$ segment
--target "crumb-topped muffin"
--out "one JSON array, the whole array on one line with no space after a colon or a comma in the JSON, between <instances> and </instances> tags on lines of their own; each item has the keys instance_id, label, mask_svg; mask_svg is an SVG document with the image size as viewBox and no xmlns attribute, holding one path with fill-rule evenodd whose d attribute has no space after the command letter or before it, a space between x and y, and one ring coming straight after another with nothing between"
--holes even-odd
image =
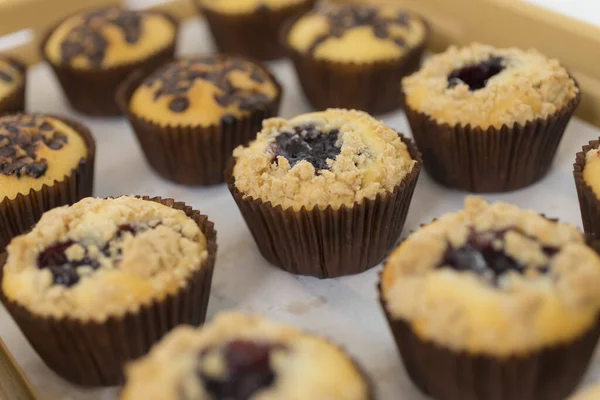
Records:
<instances>
[{"instance_id":1,"label":"crumb-topped muffin","mask_svg":"<svg viewBox=\"0 0 600 400\"><path fill-rule=\"evenodd\" d=\"M136 11L113 7L84 11L68 17L52 30L43 44L42 51L45 58L53 66L67 96L75 109L91 115L111 115L111 105L114 114L115 102L109 96L113 97L118 83L129 73L138 68L152 68L172 58L177 34L177 24L169 15L152 11ZM100 96L100 100L86 100L78 86L84 84L88 97Z\"/></svg>"},{"instance_id":2,"label":"crumb-topped muffin","mask_svg":"<svg viewBox=\"0 0 600 400\"><path fill-rule=\"evenodd\" d=\"M179 60L165 65L147 76L133 74L121 87L118 94L118 100L131 123L149 163L161 176L182 184L214 184L223 182L223 172L234 148L250 141L260 129L263 119L277 115L282 91L281 86L270 72L262 66L240 56L209 55Z\"/></svg>"},{"instance_id":3,"label":"crumb-topped muffin","mask_svg":"<svg viewBox=\"0 0 600 400\"><path fill-rule=\"evenodd\" d=\"M342 5L324 4L296 20L284 33L283 39L291 52L301 84L308 99L318 109L330 107L355 108L374 113L387 112L399 107L401 100L401 90L390 82L399 82L401 78L417 69L428 34L428 27L422 18L399 9L396 5Z\"/></svg>"},{"instance_id":4,"label":"crumb-topped muffin","mask_svg":"<svg viewBox=\"0 0 600 400\"><path fill-rule=\"evenodd\" d=\"M46 212L30 232L15 238L7 248L7 258L2 270L2 297L9 310L44 360L61 375L74 382L93 385L116 383L122 375L121 363L144 352L173 326L183 323L200 324L204 319L216 249L214 229L204 216L181 203L170 200L124 197L107 199L87 198L69 207L62 207ZM70 336L72 328L84 337L86 352L71 350L62 358L57 352L57 336ZM108 341L119 349L90 371L78 372L88 357L99 357L96 353L110 350L102 344ZM41 334L48 329L55 333L45 337ZM142 331L149 339L141 340ZM30 329L41 332L35 335ZM65 351L58 345L58 351Z\"/></svg>"},{"instance_id":5,"label":"crumb-topped muffin","mask_svg":"<svg viewBox=\"0 0 600 400\"><path fill-rule=\"evenodd\" d=\"M92 194L95 147L90 132L80 124L57 117L38 114L15 114L0 117L0 219L2 227L0 231L0 248L4 249L12 237L28 229L40 218L42 213L54 207L75 202L81 198Z\"/></svg>"},{"instance_id":6,"label":"crumb-topped muffin","mask_svg":"<svg viewBox=\"0 0 600 400\"><path fill-rule=\"evenodd\" d=\"M14 59L8 57L0 56L0 113L7 113L20 112L24 111L25 105L26 68L24 64Z\"/></svg>"},{"instance_id":7,"label":"crumb-topped muffin","mask_svg":"<svg viewBox=\"0 0 600 400\"><path fill-rule=\"evenodd\" d=\"M435 179L446 185L476 192L498 192L518 189L539 180L549 169L566 126L579 101L580 91L576 83L565 68L556 60L547 58L535 50L505 49L475 43L465 47L451 47L443 53L431 57L417 73L403 79L402 86L405 93L406 112L418 146L423 151L425 166ZM462 142L477 144L463 147Z\"/></svg>"},{"instance_id":8,"label":"crumb-topped muffin","mask_svg":"<svg viewBox=\"0 0 600 400\"><path fill-rule=\"evenodd\" d=\"M381 299L405 364L416 383L433 397L441 399L464 398L485 399L484 391L501 388L501 399L523 398L528 399L550 398L562 399L575 387L587 367L599 332L600 297L597 288L600 283L600 257L586 243L582 234L573 226L548 219L532 211L525 211L506 203L489 204L480 198L467 198L464 210L443 216L409 236L388 258L381 280ZM463 366L454 371L438 364L434 369L427 359L442 363L454 362ZM458 385L441 384L463 374L471 374ZM508 371L483 377L487 368L497 368ZM508 369L520 371L519 378L509 379ZM467 382L483 382L481 387L472 386ZM561 360L561 364L545 361L552 359Z\"/></svg>"},{"instance_id":9,"label":"crumb-topped muffin","mask_svg":"<svg viewBox=\"0 0 600 400\"><path fill-rule=\"evenodd\" d=\"M292 399L365 400L373 398L371 386L359 368L340 348L321 338L256 316L248 316L236 313L218 315L213 322L198 330L187 327L179 327L153 349L148 356L131 364L127 369L127 382L122 393L122 400L135 400L157 398L166 400L187 399L205 400L228 399Z\"/></svg>"},{"instance_id":10,"label":"crumb-topped muffin","mask_svg":"<svg viewBox=\"0 0 600 400\"><path fill-rule=\"evenodd\" d=\"M284 50L278 40L278 33L285 21L300 15L308 11L313 7L315 0L194 0L202 15L206 18L211 32L219 51L224 53L241 55L251 57L263 61L272 60L284 56Z\"/></svg>"},{"instance_id":11,"label":"crumb-topped muffin","mask_svg":"<svg viewBox=\"0 0 600 400\"><path fill-rule=\"evenodd\" d=\"M412 144L392 129L362 111L338 109L301 115L289 120L276 118L265 121L257 139L246 147L240 146L234 152L234 162L228 173L228 184L264 256L273 263L285 269L298 273L327 277L359 272L378 263L400 233L420 168L420 156ZM382 223L389 224L391 229L378 236L379 241L370 237L370 228ZM376 216L368 216L364 210L379 204L387 210ZM357 224L344 225L342 220L346 214L353 214ZM297 243L306 241L312 252L300 252ZM293 240L279 233L291 229L297 237ZM314 225L303 223L306 214L315 219ZM366 249L360 240L372 240L370 249ZM258 217L256 213L265 213L272 217ZM331 222L331 230L326 233L325 226ZM273 213L281 214L277 219L272 218ZM351 256L352 250L363 254Z\"/></svg>"}]
</instances>

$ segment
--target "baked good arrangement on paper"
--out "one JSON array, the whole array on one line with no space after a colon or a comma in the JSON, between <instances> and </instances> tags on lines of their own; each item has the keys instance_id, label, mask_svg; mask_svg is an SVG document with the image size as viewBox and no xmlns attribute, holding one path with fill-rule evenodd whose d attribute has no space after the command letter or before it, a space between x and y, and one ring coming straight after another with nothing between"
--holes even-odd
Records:
<instances>
[{"instance_id":1,"label":"baked good arrangement on paper","mask_svg":"<svg viewBox=\"0 0 600 400\"><path fill-rule=\"evenodd\" d=\"M39 51L58 83L51 99L65 105L65 114L25 110L25 89L30 68L12 57L0 55L0 299L11 323L36 354L37 367L77 399L81 392L128 400L354 400L396 399L477 400L529 400L600 399L598 389L581 385L593 362L600 331L600 139L578 144L568 189L580 202L560 202L581 217L583 230L530 206L554 201L551 187L535 202L517 206L510 201L516 190L546 187L565 132L581 98L580 84L560 61L538 51L476 43L450 47L435 55L426 52L434 24L398 4L372 5L306 0L193 0L217 51L175 54L180 32L178 19L162 11L117 8L84 9L55 23L43 38ZM127 191L113 182L145 180L140 171L158 182ZM108 148L111 133L98 128L110 126L129 137ZM449 210L438 205L458 194L465 206ZM28 99L36 96L36 87L28 88ZM256 259L264 269L250 269ZM288 304L291 297L307 301Z\"/></svg>"}]
</instances>

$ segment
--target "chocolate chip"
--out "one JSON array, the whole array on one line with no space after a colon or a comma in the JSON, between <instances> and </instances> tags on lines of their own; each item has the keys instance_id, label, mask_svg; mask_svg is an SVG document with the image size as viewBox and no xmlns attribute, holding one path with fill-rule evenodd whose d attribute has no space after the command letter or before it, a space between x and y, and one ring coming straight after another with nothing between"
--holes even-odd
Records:
<instances>
[{"instance_id":1,"label":"chocolate chip","mask_svg":"<svg viewBox=\"0 0 600 400\"><path fill-rule=\"evenodd\" d=\"M169 109L174 112L179 113L183 112L188 108L190 104L188 99L185 97L176 97L171 101L169 105Z\"/></svg>"},{"instance_id":2,"label":"chocolate chip","mask_svg":"<svg viewBox=\"0 0 600 400\"><path fill-rule=\"evenodd\" d=\"M266 80L263 75L262 71L258 70L260 69L253 68L249 78L258 83L264 83Z\"/></svg>"},{"instance_id":3,"label":"chocolate chip","mask_svg":"<svg viewBox=\"0 0 600 400\"><path fill-rule=\"evenodd\" d=\"M235 124L237 120L235 116L231 114L226 114L222 117L221 118L221 124L223 125L227 125L227 126Z\"/></svg>"},{"instance_id":4,"label":"chocolate chip","mask_svg":"<svg viewBox=\"0 0 600 400\"><path fill-rule=\"evenodd\" d=\"M0 80L4 81L5 82L11 82L13 81L13 77L4 71L0 71Z\"/></svg>"},{"instance_id":5,"label":"chocolate chip","mask_svg":"<svg viewBox=\"0 0 600 400\"><path fill-rule=\"evenodd\" d=\"M295 133L287 132L281 133L277 135L271 149L276 157L281 156L287 159L292 167L301 161L306 161L312 164L316 172L330 168L327 163L328 159L335 160L342 148L337 146L339 130L334 130L327 132L322 132L315 125L307 124L295 128Z\"/></svg>"}]
</instances>

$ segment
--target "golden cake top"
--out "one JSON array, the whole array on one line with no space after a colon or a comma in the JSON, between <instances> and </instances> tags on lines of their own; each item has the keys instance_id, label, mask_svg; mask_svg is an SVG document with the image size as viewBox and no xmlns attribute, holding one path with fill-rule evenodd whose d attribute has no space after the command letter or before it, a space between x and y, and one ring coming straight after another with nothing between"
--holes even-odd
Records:
<instances>
[{"instance_id":1,"label":"golden cake top","mask_svg":"<svg viewBox=\"0 0 600 400\"><path fill-rule=\"evenodd\" d=\"M336 5L328 4L317 8L302 17L291 27L288 37L289 46L300 52L310 54L316 58L339 62L367 63L372 62L399 59L411 49L422 44L426 38L427 28L423 20L417 16L401 11L395 6L388 5L379 7L368 5Z\"/></svg>"},{"instance_id":2,"label":"golden cake top","mask_svg":"<svg viewBox=\"0 0 600 400\"><path fill-rule=\"evenodd\" d=\"M510 356L529 352L571 341L587 332L596 322L600 305L600 257L586 245L583 235L573 226L549 220L533 211L524 211L513 205L502 203L489 204L480 198L470 197L465 201L465 210L445 215L409 236L389 257L382 276L382 295L391 318L407 321L419 337L458 351L497 356Z\"/></svg>"},{"instance_id":3,"label":"golden cake top","mask_svg":"<svg viewBox=\"0 0 600 400\"><path fill-rule=\"evenodd\" d=\"M216 12L227 14L246 14L254 12L264 12L272 10L278 10L290 6L307 2L309 0L196 0L201 6Z\"/></svg>"},{"instance_id":4,"label":"golden cake top","mask_svg":"<svg viewBox=\"0 0 600 400\"><path fill-rule=\"evenodd\" d=\"M60 120L47 116L36 114L19 114L0 117L0 200L7 198L13 199L19 194L26 194L33 190L39 190L44 185L51 185L56 181L61 181L72 172L87 155L88 150L82 137L72 128Z\"/></svg>"},{"instance_id":5,"label":"golden cake top","mask_svg":"<svg viewBox=\"0 0 600 400\"><path fill-rule=\"evenodd\" d=\"M59 65L66 65L78 69L98 69L115 67L143 60L170 46L176 39L177 26L163 14L150 11L139 11L127 10L114 7L83 12L70 17L61 23L51 34L45 46L44 52L52 64Z\"/></svg>"},{"instance_id":6,"label":"golden cake top","mask_svg":"<svg viewBox=\"0 0 600 400\"><path fill-rule=\"evenodd\" d=\"M263 122L263 128L256 139L246 147L240 146L233 152L236 160L233 172L236 187L246 196L286 208L291 207L298 210L304 207L311 210L315 205L323 209L329 206L336 209L343 205L350 206L365 199L375 199L377 195L393 191L411 171L416 162L411 158L406 145L395 131L364 112L352 110L330 109L325 111L300 115L288 121L280 118L272 118Z\"/></svg>"},{"instance_id":7,"label":"golden cake top","mask_svg":"<svg viewBox=\"0 0 600 400\"><path fill-rule=\"evenodd\" d=\"M200 268L207 257L206 239L197 224L182 211L154 202L131 197L120 197L115 199L86 198L71 206L63 206L47 212L29 233L14 238L7 248L8 257L4 270L2 289L7 298L18 303L37 315L102 321L111 316L119 316L176 292L185 285L191 274Z\"/></svg>"},{"instance_id":8,"label":"golden cake top","mask_svg":"<svg viewBox=\"0 0 600 400\"><path fill-rule=\"evenodd\" d=\"M243 58L235 56L210 55L202 57L178 60L161 67L145 79L143 83L135 91L130 101L130 110L137 116L161 125L175 125L206 126L223 123L234 123L236 118L247 115L256 110L263 110L280 95L280 89L265 69Z\"/></svg>"},{"instance_id":9,"label":"golden cake top","mask_svg":"<svg viewBox=\"0 0 600 400\"><path fill-rule=\"evenodd\" d=\"M0 57L0 100L5 98L16 90L23 82L25 78L25 71L21 65L6 58Z\"/></svg>"},{"instance_id":10,"label":"golden cake top","mask_svg":"<svg viewBox=\"0 0 600 400\"><path fill-rule=\"evenodd\" d=\"M484 128L507 126L511 127L516 123L523 125L527 122L540 118L544 119L565 107L574 100L579 92L575 82L557 60L547 58L535 50L524 51L516 48L500 49L490 46L475 43L462 48L451 47L443 53L433 56L426 61L420 71L403 79L402 84L407 104L414 110L426 114L440 124L458 125Z\"/></svg>"},{"instance_id":11,"label":"golden cake top","mask_svg":"<svg viewBox=\"0 0 600 400\"><path fill-rule=\"evenodd\" d=\"M586 154L586 162L583 171L583 178L586 184L590 186L597 197L600 198L600 152L596 149L590 149Z\"/></svg>"},{"instance_id":12,"label":"golden cake top","mask_svg":"<svg viewBox=\"0 0 600 400\"><path fill-rule=\"evenodd\" d=\"M370 398L370 389L361 373L350 359L336 346L321 338L299 331L292 327L272 322L257 316L248 316L237 313L219 314L212 322L200 328L178 327L150 351L147 356L126 367L127 382L122 393L122 400L154 398L165 400L186 399L209 400L214 398L292 400L366 400Z\"/></svg>"}]
</instances>

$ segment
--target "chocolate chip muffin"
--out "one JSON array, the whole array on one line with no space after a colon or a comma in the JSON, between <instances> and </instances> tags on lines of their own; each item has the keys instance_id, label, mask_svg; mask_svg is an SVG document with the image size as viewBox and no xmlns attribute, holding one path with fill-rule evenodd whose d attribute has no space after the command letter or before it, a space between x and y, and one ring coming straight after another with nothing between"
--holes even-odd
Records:
<instances>
[{"instance_id":1,"label":"chocolate chip muffin","mask_svg":"<svg viewBox=\"0 0 600 400\"><path fill-rule=\"evenodd\" d=\"M277 118L266 120L256 140L245 147L238 147L234 152L234 159L226 173L230 190L263 256L274 265L293 273L327 278L359 273L379 263L400 235L421 167L419 154L410 141L362 111L331 109L326 111L297 116L289 121Z\"/></svg>"},{"instance_id":2,"label":"chocolate chip muffin","mask_svg":"<svg viewBox=\"0 0 600 400\"><path fill-rule=\"evenodd\" d=\"M582 152L577 153L574 165L574 174L575 184L578 195L582 220L585 233L595 240L600 239L600 155L598 151L600 140L593 140L587 145L583 146Z\"/></svg>"},{"instance_id":3,"label":"chocolate chip muffin","mask_svg":"<svg viewBox=\"0 0 600 400\"><path fill-rule=\"evenodd\" d=\"M60 117L37 114L17 114L0 117L0 249L4 249L11 238L31 228L45 211L55 207L76 202L82 198L92 194L95 153L95 143L88 129L79 123Z\"/></svg>"},{"instance_id":4,"label":"chocolate chip muffin","mask_svg":"<svg viewBox=\"0 0 600 400\"><path fill-rule=\"evenodd\" d=\"M478 43L460 48L452 47L445 52L429 59L420 71L404 79L402 85L406 95L406 112L416 143L424 155L425 168L434 179L447 186L473 192L502 192L514 190L530 185L542 178L550 168L566 126L580 100L580 91L575 81L557 60L549 59L533 49L526 51L514 48L500 49Z\"/></svg>"},{"instance_id":5,"label":"chocolate chip muffin","mask_svg":"<svg viewBox=\"0 0 600 400\"><path fill-rule=\"evenodd\" d=\"M198 330L187 327L178 327L146 356L127 367L127 382L122 393L122 400L158 398L166 400L193 399L197 400L222 399L286 399L369 400L374 398L370 383L356 364L337 346L319 337L299 331L292 327L272 322L257 316L248 316L236 313L219 314L213 322Z\"/></svg>"},{"instance_id":6,"label":"chocolate chip muffin","mask_svg":"<svg viewBox=\"0 0 600 400\"><path fill-rule=\"evenodd\" d=\"M574 389L585 372L600 333L598 314L600 307L600 258L576 228L506 203L489 204L482 199L470 197L466 201L464 210L445 215L409 236L390 256L382 274L380 288L381 301L406 369L415 384L432 397L438 399L541 399L556 400L563 399Z\"/></svg>"},{"instance_id":7,"label":"chocolate chip muffin","mask_svg":"<svg viewBox=\"0 0 600 400\"><path fill-rule=\"evenodd\" d=\"M0 114L9 113L23 112L25 107L26 73L26 68L24 64L10 57L0 56Z\"/></svg>"},{"instance_id":8,"label":"chocolate chip muffin","mask_svg":"<svg viewBox=\"0 0 600 400\"><path fill-rule=\"evenodd\" d=\"M279 32L286 20L299 16L308 11L314 6L315 0L194 0L200 12L206 19L217 47L220 52L245 56L264 61L276 59L284 56L285 52L278 39Z\"/></svg>"},{"instance_id":9,"label":"chocolate chip muffin","mask_svg":"<svg viewBox=\"0 0 600 400\"><path fill-rule=\"evenodd\" d=\"M7 258L2 270L2 298L7 308L33 347L49 367L68 380L81 385L114 385L122 380L122 363L145 354L151 345L176 325L184 323L196 325L204 322L216 252L216 233L207 218L184 204L158 198L138 198L126 196L114 199L87 198L69 207L61 207L47 212L30 232L14 239L7 249ZM61 344L69 337L69 347Z\"/></svg>"},{"instance_id":10,"label":"chocolate chip muffin","mask_svg":"<svg viewBox=\"0 0 600 400\"><path fill-rule=\"evenodd\" d=\"M219 55L210 55L179 60L163 66L149 75L133 73L119 89L118 102L128 117L149 163L159 175L178 183L192 185L198 184L207 185L224 182L223 172L234 148L239 145L248 143L260 129L263 119L277 115L281 97L281 87L272 74L262 66L242 57Z\"/></svg>"},{"instance_id":11,"label":"chocolate chip muffin","mask_svg":"<svg viewBox=\"0 0 600 400\"><path fill-rule=\"evenodd\" d=\"M428 25L418 16L404 12L394 5L341 5L325 4L291 22L283 32L282 38L294 63L301 85L306 96L317 110L334 107L359 109L374 114L392 111L401 106L401 89L393 82L400 82L401 78L418 69L428 36Z\"/></svg>"},{"instance_id":12,"label":"chocolate chip muffin","mask_svg":"<svg viewBox=\"0 0 600 400\"><path fill-rule=\"evenodd\" d=\"M65 19L50 32L42 43L42 55L50 64L54 70L72 107L82 113L95 116L106 116L119 115L120 111L114 99L117 86L128 74L137 69L151 70L173 58L178 28L176 21L169 15L155 11L132 11L113 7L80 12Z\"/></svg>"}]
</instances>

